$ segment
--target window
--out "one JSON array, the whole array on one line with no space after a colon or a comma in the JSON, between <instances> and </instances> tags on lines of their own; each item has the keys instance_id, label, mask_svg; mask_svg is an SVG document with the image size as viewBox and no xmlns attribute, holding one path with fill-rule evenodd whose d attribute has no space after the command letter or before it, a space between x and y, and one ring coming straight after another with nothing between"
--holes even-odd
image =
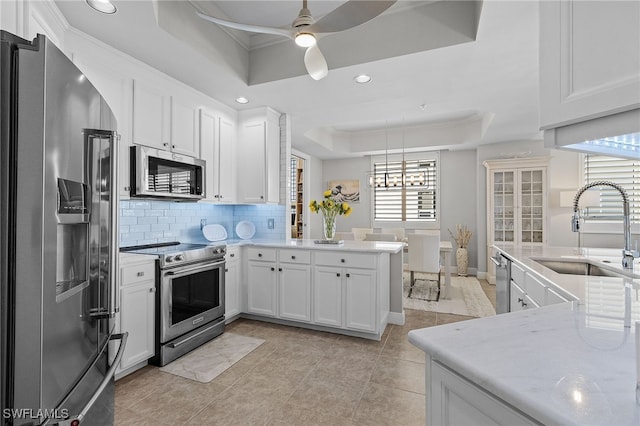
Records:
<instances>
[{"instance_id":1,"label":"window","mask_svg":"<svg viewBox=\"0 0 640 426\"><path fill-rule=\"evenodd\" d=\"M434 223L438 222L437 165L437 159L432 154L426 157L423 153L422 158L418 157L403 160L373 161L372 187L373 191L373 222L417 222Z\"/></svg>"},{"instance_id":2,"label":"window","mask_svg":"<svg viewBox=\"0 0 640 426\"><path fill-rule=\"evenodd\" d=\"M611 181L619 185L626 191L629 198L631 223L640 223L640 160L610 157L599 155L585 155L583 168L585 184L601 180ZM602 186L600 188L599 207L587 207L586 221L591 223L614 222L621 222L623 214L623 206L621 197L619 192L613 188Z\"/></svg>"}]
</instances>

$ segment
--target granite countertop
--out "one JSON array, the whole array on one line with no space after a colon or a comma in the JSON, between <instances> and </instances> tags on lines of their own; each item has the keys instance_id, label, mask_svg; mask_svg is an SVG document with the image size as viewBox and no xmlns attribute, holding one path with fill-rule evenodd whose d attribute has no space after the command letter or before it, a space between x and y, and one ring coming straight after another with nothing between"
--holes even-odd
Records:
<instances>
[{"instance_id":1,"label":"granite countertop","mask_svg":"<svg viewBox=\"0 0 640 426\"><path fill-rule=\"evenodd\" d=\"M311 250L319 250L342 251L380 253L388 253L393 254L401 252L404 247L404 243L400 242L368 241L354 241L350 240L346 241L341 245L327 244L317 244L313 242L316 240L306 239L278 240L268 240L257 239L253 240L226 240L227 246L241 245L280 248L291 248Z\"/></svg>"},{"instance_id":2,"label":"granite countertop","mask_svg":"<svg viewBox=\"0 0 640 426\"><path fill-rule=\"evenodd\" d=\"M635 403L636 363L634 321L640 319L640 280L612 277L576 276L559 274L537 263L533 258L551 258L575 256L595 261L608 260L620 262L620 250L603 250L591 249L578 254L573 248L510 249L497 247L528 271L543 277L580 300L555 305L411 331L409 341L443 364L530 416L545 424L582 424L623 425L640 423L640 407ZM625 314L632 319L630 327L625 327Z\"/></svg>"}]
</instances>

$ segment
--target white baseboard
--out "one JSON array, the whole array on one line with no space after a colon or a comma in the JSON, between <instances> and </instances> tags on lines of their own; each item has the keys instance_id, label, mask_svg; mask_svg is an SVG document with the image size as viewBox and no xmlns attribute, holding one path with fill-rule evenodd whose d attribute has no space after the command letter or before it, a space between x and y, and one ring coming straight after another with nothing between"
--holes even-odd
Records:
<instances>
[{"instance_id":1,"label":"white baseboard","mask_svg":"<svg viewBox=\"0 0 640 426\"><path fill-rule=\"evenodd\" d=\"M394 312L389 312L388 319L388 323L396 325L404 325L405 321L405 317L404 310L402 313Z\"/></svg>"},{"instance_id":2,"label":"white baseboard","mask_svg":"<svg viewBox=\"0 0 640 426\"><path fill-rule=\"evenodd\" d=\"M477 278L480 279L487 279L487 272L477 272L476 275Z\"/></svg>"}]
</instances>

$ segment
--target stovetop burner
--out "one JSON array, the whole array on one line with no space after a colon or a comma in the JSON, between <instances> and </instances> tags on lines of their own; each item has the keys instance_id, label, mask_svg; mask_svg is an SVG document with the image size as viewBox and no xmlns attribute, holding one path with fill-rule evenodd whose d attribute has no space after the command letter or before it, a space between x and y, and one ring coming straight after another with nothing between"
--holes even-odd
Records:
<instances>
[{"instance_id":1,"label":"stovetop burner","mask_svg":"<svg viewBox=\"0 0 640 426\"><path fill-rule=\"evenodd\" d=\"M120 251L132 253L158 256L160 268L167 268L192 263L223 259L226 253L226 245L216 245L196 244L173 242L168 243L163 243L125 247L121 248Z\"/></svg>"}]
</instances>

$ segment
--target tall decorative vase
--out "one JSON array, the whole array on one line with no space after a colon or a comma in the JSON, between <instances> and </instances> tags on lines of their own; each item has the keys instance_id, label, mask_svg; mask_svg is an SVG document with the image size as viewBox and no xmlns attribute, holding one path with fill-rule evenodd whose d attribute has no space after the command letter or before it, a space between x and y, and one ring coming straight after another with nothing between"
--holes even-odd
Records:
<instances>
[{"instance_id":1,"label":"tall decorative vase","mask_svg":"<svg viewBox=\"0 0 640 426\"><path fill-rule=\"evenodd\" d=\"M456 250L457 275L462 276L467 276L468 258L468 252L466 247L461 247Z\"/></svg>"},{"instance_id":2,"label":"tall decorative vase","mask_svg":"<svg viewBox=\"0 0 640 426\"><path fill-rule=\"evenodd\" d=\"M335 215L323 215L323 238L326 240L333 240L335 236L336 228L336 224Z\"/></svg>"}]
</instances>

